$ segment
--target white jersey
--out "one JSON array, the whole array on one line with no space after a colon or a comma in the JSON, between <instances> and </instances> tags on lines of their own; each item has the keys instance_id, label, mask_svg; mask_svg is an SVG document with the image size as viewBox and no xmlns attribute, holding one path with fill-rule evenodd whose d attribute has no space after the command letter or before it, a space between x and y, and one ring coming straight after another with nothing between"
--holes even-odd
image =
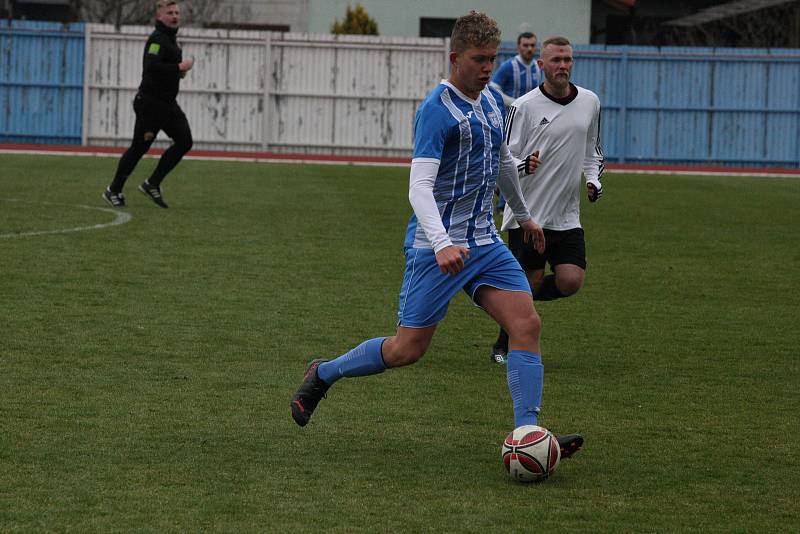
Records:
<instances>
[{"instance_id":1,"label":"white jersey","mask_svg":"<svg viewBox=\"0 0 800 534\"><path fill-rule=\"evenodd\" d=\"M600 123L600 101L594 92L575 85L571 96L564 99L556 99L546 94L541 86L517 99L509 109L506 125L507 144L518 165L522 190L534 221L544 228L552 230L567 230L580 227L579 211L581 193L586 190L581 179L581 173L600 190L604 162L599 133ZM525 158L538 150L541 163L532 175L524 175ZM506 206L501 230L519 227L511 212Z\"/></svg>"}]
</instances>

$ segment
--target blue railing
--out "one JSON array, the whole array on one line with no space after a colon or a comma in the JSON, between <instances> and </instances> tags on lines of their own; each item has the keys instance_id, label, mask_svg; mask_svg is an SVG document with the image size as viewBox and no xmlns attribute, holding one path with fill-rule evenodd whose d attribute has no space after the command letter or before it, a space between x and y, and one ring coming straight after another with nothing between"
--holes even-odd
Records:
<instances>
[{"instance_id":1,"label":"blue railing","mask_svg":"<svg viewBox=\"0 0 800 534\"><path fill-rule=\"evenodd\" d=\"M603 108L601 139L609 162L775 166L800 168L800 49L731 49L581 45L575 47L574 82L599 94ZM0 142L75 144L81 143L84 64L84 25L0 20ZM500 62L516 54L513 43L505 43L500 50Z\"/></svg>"},{"instance_id":2,"label":"blue railing","mask_svg":"<svg viewBox=\"0 0 800 534\"><path fill-rule=\"evenodd\" d=\"M575 47L574 82L597 93L603 106L602 135L606 155L611 162L772 166L800 168L800 49L732 49L580 45ZM516 54L514 45L507 42L501 49L501 61Z\"/></svg>"},{"instance_id":3,"label":"blue railing","mask_svg":"<svg viewBox=\"0 0 800 534\"><path fill-rule=\"evenodd\" d=\"M0 20L0 142L67 144L81 144L84 53L84 24L64 25L50 22Z\"/></svg>"}]
</instances>

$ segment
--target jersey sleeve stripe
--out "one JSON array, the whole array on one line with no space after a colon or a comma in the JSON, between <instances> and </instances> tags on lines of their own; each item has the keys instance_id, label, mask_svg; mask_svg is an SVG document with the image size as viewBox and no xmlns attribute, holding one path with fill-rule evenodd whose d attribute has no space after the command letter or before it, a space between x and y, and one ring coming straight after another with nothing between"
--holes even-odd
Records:
<instances>
[{"instance_id":1,"label":"jersey sleeve stripe","mask_svg":"<svg viewBox=\"0 0 800 534\"><path fill-rule=\"evenodd\" d=\"M505 141L508 145L510 138L510 133L513 122L517 109L514 105L509 107L509 111L507 115L505 127Z\"/></svg>"}]
</instances>

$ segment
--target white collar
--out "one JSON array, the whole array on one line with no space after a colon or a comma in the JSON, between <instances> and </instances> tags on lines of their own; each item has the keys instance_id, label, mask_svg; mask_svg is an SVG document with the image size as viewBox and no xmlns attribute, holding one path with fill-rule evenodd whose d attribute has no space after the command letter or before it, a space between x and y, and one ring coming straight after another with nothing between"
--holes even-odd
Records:
<instances>
[{"instance_id":1,"label":"white collar","mask_svg":"<svg viewBox=\"0 0 800 534\"><path fill-rule=\"evenodd\" d=\"M526 63L522 58L520 54L515 55L515 59L523 65L527 67L530 67L536 63L535 58L531 59L530 63Z\"/></svg>"},{"instance_id":2,"label":"white collar","mask_svg":"<svg viewBox=\"0 0 800 534\"><path fill-rule=\"evenodd\" d=\"M446 79L442 79L441 83L447 86L451 89L461 98L473 104L480 104L480 93L477 99L473 99L469 97L462 92ZM481 90L481 95L483 92Z\"/></svg>"}]
</instances>

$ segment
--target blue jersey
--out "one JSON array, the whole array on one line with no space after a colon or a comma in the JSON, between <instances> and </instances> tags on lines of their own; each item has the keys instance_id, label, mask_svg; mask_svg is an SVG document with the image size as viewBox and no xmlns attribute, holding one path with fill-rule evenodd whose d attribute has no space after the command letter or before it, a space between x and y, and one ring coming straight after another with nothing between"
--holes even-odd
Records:
<instances>
[{"instance_id":1,"label":"blue jersey","mask_svg":"<svg viewBox=\"0 0 800 534\"><path fill-rule=\"evenodd\" d=\"M505 109L501 95L493 89L485 88L476 100L472 100L448 82L444 81L430 92L419 108L415 118L413 159L436 161L440 164L433 188L433 194L445 229L454 245L473 247L501 241L495 228L493 214L493 194L500 167L499 151L504 138L503 131ZM421 226L417 224L416 216L412 215L407 230L405 248L432 248Z\"/></svg>"},{"instance_id":2,"label":"blue jersey","mask_svg":"<svg viewBox=\"0 0 800 534\"><path fill-rule=\"evenodd\" d=\"M515 99L527 93L535 88L539 85L541 76L540 70L534 59L530 65L526 65L518 55L506 61L500 66L493 76L492 81L498 85L503 93Z\"/></svg>"}]
</instances>

